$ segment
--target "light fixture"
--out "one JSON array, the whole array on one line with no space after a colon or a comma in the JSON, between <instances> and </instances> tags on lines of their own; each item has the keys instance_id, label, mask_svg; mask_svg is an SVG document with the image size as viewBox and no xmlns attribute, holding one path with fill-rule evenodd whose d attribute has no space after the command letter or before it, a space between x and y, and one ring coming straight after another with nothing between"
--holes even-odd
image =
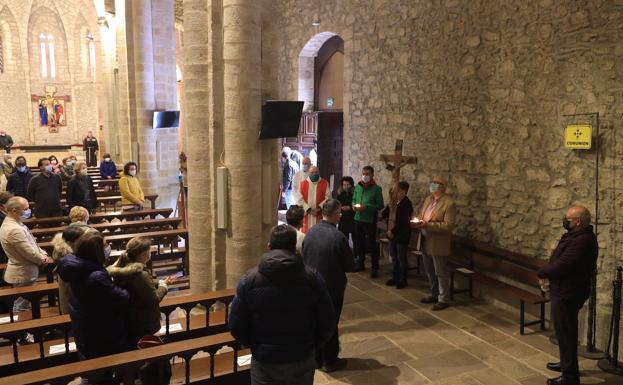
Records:
<instances>
[{"instance_id":1,"label":"light fixture","mask_svg":"<svg viewBox=\"0 0 623 385\"><path fill-rule=\"evenodd\" d=\"M93 35L89 32L88 32L86 36L86 39L89 41L93 41L94 39Z\"/></svg>"},{"instance_id":2,"label":"light fixture","mask_svg":"<svg viewBox=\"0 0 623 385\"><path fill-rule=\"evenodd\" d=\"M320 24L321 24L319 20L314 21L312 22L312 26L320 26Z\"/></svg>"}]
</instances>

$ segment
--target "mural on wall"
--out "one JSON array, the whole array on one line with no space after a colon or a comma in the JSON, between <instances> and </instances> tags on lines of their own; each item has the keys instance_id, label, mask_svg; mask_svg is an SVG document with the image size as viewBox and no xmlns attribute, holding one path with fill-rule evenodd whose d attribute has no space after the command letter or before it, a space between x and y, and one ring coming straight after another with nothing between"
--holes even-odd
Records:
<instances>
[{"instance_id":1,"label":"mural on wall","mask_svg":"<svg viewBox=\"0 0 623 385\"><path fill-rule=\"evenodd\" d=\"M64 96L59 96L55 95L57 91L56 87L52 86L45 86L45 95L31 95L31 100L37 104L37 108L40 127L47 127L50 133L58 133L59 127L62 126L67 126L66 113L66 102L70 102L72 98L68 95Z\"/></svg>"}]
</instances>

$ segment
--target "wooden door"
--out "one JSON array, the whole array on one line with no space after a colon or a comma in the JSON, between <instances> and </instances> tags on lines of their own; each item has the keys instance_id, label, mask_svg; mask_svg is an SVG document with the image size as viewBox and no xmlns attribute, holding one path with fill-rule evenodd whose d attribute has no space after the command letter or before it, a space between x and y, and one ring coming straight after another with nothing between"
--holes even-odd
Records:
<instances>
[{"instance_id":1,"label":"wooden door","mask_svg":"<svg viewBox=\"0 0 623 385\"><path fill-rule=\"evenodd\" d=\"M337 195L336 191L339 186L342 177L343 161L343 115L342 111L330 112L318 112L317 148L318 154L318 166L320 170L320 175L330 181L331 176L333 175L333 188L334 196Z\"/></svg>"}]
</instances>

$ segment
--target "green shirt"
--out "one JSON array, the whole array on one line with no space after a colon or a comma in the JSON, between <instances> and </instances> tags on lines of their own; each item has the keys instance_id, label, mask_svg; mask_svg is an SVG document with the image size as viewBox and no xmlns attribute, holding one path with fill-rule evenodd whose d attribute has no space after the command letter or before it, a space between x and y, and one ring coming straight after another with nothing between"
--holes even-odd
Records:
<instances>
[{"instance_id":1,"label":"green shirt","mask_svg":"<svg viewBox=\"0 0 623 385\"><path fill-rule=\"evenodd\" d=\"M364 189L363 185L360 182L355 188L352 201L353 205L360 204L365 206L365 210L362 212L355 212L355 221L370 223L376 222L375 221L379 211L384 207L384 202L381 187L375 184L368 186L370 187Z\"/></svg>"}]
</instances>

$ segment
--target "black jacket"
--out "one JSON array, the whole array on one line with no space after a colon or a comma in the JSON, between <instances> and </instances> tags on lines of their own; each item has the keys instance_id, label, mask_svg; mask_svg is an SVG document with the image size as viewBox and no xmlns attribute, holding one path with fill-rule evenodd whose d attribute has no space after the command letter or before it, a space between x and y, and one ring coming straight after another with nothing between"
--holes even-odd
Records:
<instances>
[{"instance_id":1,"label":"black jacket","mask_svg":"<svg viewBox=\"0 0 623 385\"><path fill-rule=\"evenodd\" d=\"M126 290L114 284L106 270L95 262L77 257L71 253L60 260L58 266L58 272L61 279L70 284L70 317L78 351L87 358L91 358L121 352L129 348L127 337L126 312L130 296Z\"/></svg>"},{"instance_id":2,"label":"black jacket","mask_svg":"<svg viewBox=\"0 0 623 385\"><path fill-rule=\"evenodd\" d=\"M354 217L355 213L352 209L353 192L347 192L342 190L337 196L337 200L341 203L342 206L347 206L351 208L350 210L346 211L342 211L342 216L338 225L338 227L342 232L346 233L350 233L354 232Z\"/></svg>"},{"instance_id":3,"label":"black jacket","mask_svg":"<svg viewBox=\"0 0 623 385\"><path fill-rule=\"evenodd\" d=\"M33 176L29 169L24 173L16 171L10 175L7 179L7 184L6 189L13 194L21 197L28 198L27 191L28 185Z\"/></svg>"},{"instance_id":4,"label":"black jacket","mask_svg":"<svg viewBox=\"0 0 623 385\"><path fill-rule=\"evenodd\" d=\"M70 179L67 185L67 204L69 209L75 206L80 206L85 208L91 212L97 207L97 197L91 177L89 176L84 177L76 175L71 179ZM88 191L88 197L81 186L81 182L84 183Z\"/></svg>"},{"instance_id":5,"label":"black jacket","mask_svg":"<svg viewBox=\"0 0 623 385\"><path fill-rule=\"evenodd\" d=\"M540 269L537 274L541 278L547 278L550 282L550 294L552 299L566 299L584 301L589 297L592 277L596 269L596 263L598 256L598 244L596 236L593 231L593 226L589 226L583 229L566 233L562 237L552 255L548 265Z\"/></svg>"},{"instance_id":6,"label":"black jacket","mask_svg":"<svg viewBox=\"0 0 623 385\"><path fill-rule=\"evenodd\" d=\"M31 179L28 185L27 194L29 199L35 203L34 212L36 218L62 216L61 200L62 187L62 181L60 176L56 174L50 174L46 177L42 172Z\"/></svg>"},{"instance_id":7,"label":"black jacket","mask_svg":"<svg viewBox=\"0 0 623 385\"><path fill-rule=\"evenodd\" d=\"M344 234L337 230L336 226L328 222L323 220L308 231L303 242L302 258L306 266L320 273L324 279L332 299L343 298L347 282L346 272L352 272L355 265L353 255L346 238Z\"/></svg>"},{"instance_id":8,"label":"black jacket","mask_svg":"<svg viewBox=\"0 0 623 385\"><path fill-rule=\"evenodd\" d=\"M411 230L410 222L412 218L414 209L412 203L408 197L404 197L398 204L396 214L396 220L394 228L392 231L394 237L393 238L394 242L401 244L408 244L410 240ZM389 205L385 207L382 213L384 219L389 220Z\"/></svg>"},{"instance_id":9,"label":"black jacket","mask_svg":"<svg viewBox=\"0 0 623 385\"><path fill-rule=\"evenodd\" d=\"M247 272L239 282L236 295L232 303L229 319L230 332L241 343L251 348L254 359L264 363L284 363L300 361L310 356L315 350L326 343L336 328L335 315L331 300L321 277L304 266L300 257L286 250L272 250L264 255L258 267Z\"/></svg>"}]
</instances>

